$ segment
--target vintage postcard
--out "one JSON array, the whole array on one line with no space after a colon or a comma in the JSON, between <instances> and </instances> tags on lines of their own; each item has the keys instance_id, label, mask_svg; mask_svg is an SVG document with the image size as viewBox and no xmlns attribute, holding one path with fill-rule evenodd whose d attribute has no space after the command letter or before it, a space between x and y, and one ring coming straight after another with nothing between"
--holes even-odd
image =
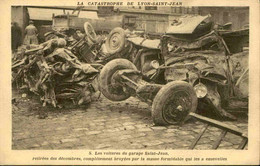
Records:
<instances>
[{"instance_id":1,"label":"vintage postcard","mask_svg":"<svg viewBox=\"0 0 260 166\"><path fill-rule=\"evenodd\" d=\"M158 1L126 0L70 0L42 1L22 0L2 0L0 4L2 13L0 17L1 23L0 31L1 35L0 43L2 77L0 86L1 90L1 118L0 164L20 164L40 165L44 164L103 165L202 165L259 164L259 0L206 1L194 0L162 0Z\"/></svg>"}]
</instances>

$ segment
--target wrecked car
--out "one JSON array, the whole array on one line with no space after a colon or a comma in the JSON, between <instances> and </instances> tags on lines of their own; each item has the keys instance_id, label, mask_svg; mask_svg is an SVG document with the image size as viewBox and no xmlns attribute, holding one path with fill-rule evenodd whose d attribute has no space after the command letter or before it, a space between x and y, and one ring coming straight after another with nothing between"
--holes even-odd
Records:
<instances>
[{"instance_id":1,"label":"wrecked car","mask_svg":"<svg viewBox=\"0 0 260 166\"><path fill-rule=\"evenodd\" d=\"M17 86L18 89L25 89L39 96L44 106L48 104L57 107L61 106L62 101L67 100L71 101L75 104L79 105L89 103L98 95L97 76L102 65L96 64L90 64L82 62L66 47L66 40L60 38L56 39L53 39L39 45L24 46L27 48L20 48L20 51L13 57L12 68L12 80L13 86Z\"/></svg>"},{"instance_id":2,"label":"wrecked car","mask_svg":"<svg viewBox=\"0 0 260 166\"><path fill-rule=\"evenodd\" d=\"M46 33L49 34L48 39L49 40L53 39L62 38L66 40L67 44L66 43L66 48L70 50L73 54L77 56L80 61L87 63L93 63L93 62L98 60L99 58L103 53L102 45L104 44L105 40L104 36L100 36L96 35L96 33L93 27L89 22L85 22L84 25L84 32L86 33L82 33L79 29L73 35L69 37L69 36L63 33L56 31Z\"/></svg>"},{"instance_id":3,"label":"wrecked car","mask_svg":"<svg viewBox=\"0 0 260 166\"><path fill-rule=\"evenodd\" d=\"M91 24L95 30L97 34L102 35L106 35L112 30L117 27L120 27L124 29L128 28L132 28L132 29L136 26L136 22L137 16L130 15L126 14L120 15L107 15L106 17L94 18L86 18L81 16L80 14L83 7L77 7L77 8L73 10L73 12L69 13L71 12L62 11L65 13L58 15L53 14L52 17L52 31L45 34L44 33L45 38L45 42L46 41L56 36L60 36L62 35L71 36L75 35L76 31L84 31L85 27L85 22L87 22Z\"/></svg>"},{"instance_id":4,"label":"wrecked car","mask_svg":"<svg viewBox=\"0 0 260 166\"><path fill-rule=\"evenodd\" d=\"M229 32L221 33L215 30L212 31L212 23L209 19L210 16L185 16L175 21L166 33L160 40L151 40L139 37L127 38L122 29L118 29L111 34L106 41L107 48L109 52L120 59L116 59L109 62L105 65L100 74L100 90L104 96L113 101L119 101L124 100L131 96L136 97L152 106L152 117L155 124L158 125L179 124L185 120L190 112L198 112L205 115L213 113L215 117L222 119L235 120L235 116L227 112L223 107L228 107L230 99L238 96L237 94L243 94L241 98L246 98L246 92L240 92L247 84L248 51L240 53L240 58L243 57L243 67L240 67L240 74L235 73L231 58L236 56L232 53L237 53L243 49L246 39L248 39L249 29L235 32ZM237 84L241 84L242 88L238 88ZM240 79L245 81L240 83Z\"/></svg>"}]
</instances>

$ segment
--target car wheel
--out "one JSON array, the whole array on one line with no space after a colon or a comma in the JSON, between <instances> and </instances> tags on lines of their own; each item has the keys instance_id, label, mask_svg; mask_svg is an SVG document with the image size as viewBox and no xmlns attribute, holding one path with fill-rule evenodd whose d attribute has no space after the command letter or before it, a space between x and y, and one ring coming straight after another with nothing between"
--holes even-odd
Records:
<instances>
[{"instance_id":1,"label":"car wheel","mask_svg":"<svg viewBox=\"0 0 260 166\"><path fill-rule=\"evenodd\" d=\"M101 71L99 79L99 88L103 95L110 100L115 101L121 101L126 99L130 97L130 94L129 94L124 91L122 86L113 79L113 75L119 70L126 69L130 69L137 70L134 64L131 62L125 59L116 59L109 62L105 65Z\"/></svg>"},{"instance_id":2,"label":"car wheel","mask_svg":"<svg viewBox=\"0 0 260 166\"><path fill-rule=\"evenodd\" d=\"M125 39L126 35L124 29L123 29L119 27L118 27L114 29L109 33L109 34L106 41L105 46L106 44L106 48L109 54L114 54L119 52L123 50L125 46Z\"/></svg>"},{"instance_id":3,"label":"car wheel","mask_svg":"<svg viewBox=\"0 0 260 166\"><path fill-rule=\"evenodd\" d=\"M193 88L189 83L182 81L174 81L167 84L161 88L155 97L153 101L152 108L152 117L155 124L156 125L173 125L180 124L187 116L190 112L195 112L197 108L198 100L195 92Z\"/></svg>"},{"instance_id":4,"label":"car wheel","mask_svg":"<svg viewBox=\"0 0 260 166\"><path fill-rule=\"evenodd\" d=\"M97 38L96 34L93 27L89 22L85 22L84 25L84 30L88 38L93 42L95 42Z\"/></svg>"}]
</instances>

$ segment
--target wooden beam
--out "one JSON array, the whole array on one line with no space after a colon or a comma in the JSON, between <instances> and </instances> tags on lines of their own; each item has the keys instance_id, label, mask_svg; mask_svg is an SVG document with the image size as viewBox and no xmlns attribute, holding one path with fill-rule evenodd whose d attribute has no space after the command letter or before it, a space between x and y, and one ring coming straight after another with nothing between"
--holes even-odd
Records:
<instances>
[{"instance_id":1,"label":"wooden beam","mask_svg":"<svg viewBox=\"0 0 260 166\"><path fill-rule=\"evenodd\" d=\"M209 124L206 124L197 136L192 143L189 148L190 149L194 149L200 139L205 132L209 126Z\"/></svg>"},{"instance_id":2,"label":"wooden beam","mask_svg":"<svg viewBox=\"0 0 260 166\"><path fill-rule=\"evenodd\" d=\"M240 136L244 138L246 137L247 139L247 136L237 128L230 126L226 124L213 119L208 118L197 114L192 112L188 114L190 115L188 116L191 116L202 122L206 123L210 125L221 129L234 134Z\"/></svg>"},{"instance_id":3,"label":"wooden beam","mask_svg":"<svg viewBox=\"0 0 260 166\"><path fill-rule=\"evenodd\" d=\"M222 131L216 142L214 144L212 148L215 149L217 149L219 146L222 140L225 136L227 133L227 131L226 130L222 130Z\"/></svg>"},{"instance_id":4,"label":"wooden beam","mask_svg":"<svg viewBox=\"0 0 260 166\"><path fill-rule=\"evenodd\" d=\"M244 149L248 142L248 138L243 138L238 148L239 149Z\"/></svg>"}]
</instances>

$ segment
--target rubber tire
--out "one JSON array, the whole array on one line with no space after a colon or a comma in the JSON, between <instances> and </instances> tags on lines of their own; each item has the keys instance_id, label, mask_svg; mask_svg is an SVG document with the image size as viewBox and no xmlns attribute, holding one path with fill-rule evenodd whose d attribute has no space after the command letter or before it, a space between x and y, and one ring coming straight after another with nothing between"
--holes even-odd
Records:
<instances>
[{"instance_id":1,"label":"rubber tire","mask_svg":"<svg viewBox=\"0 0 260 166\"><path fill-rule=\"evenodd\" d=\"M171 82L162 87L156 95L153 101L152 108L152 118L155 125L175 125L180 123L181 122L171 123L168 122L164 119L163 114L163 110L164 106L167 102L168 99L173 95L174 91L179 90L183 90L187 92L191 97L192 102L190 111L188 112L195 112L197 108L198 102L198 100L195 92L193 88L189 83L182 81L175 81Z\"/></svg>"},{"instance_id":2,"label":"rubber tire","mask_svg":"<svg viewBox=\"0 0 260 166\"><path fill-rule=\"evenodd\" d=\"M111 78L114 73L119 70L124 69L130 69L137 70L134 64L128 60L126 59L116 59L107 63L103 68L100 73L99 80L99 88L101 92L104 96L110 100L115 101L122 101L128 99L130 96L130 94L125 93L122 91L121 90L122 95L114 94L111 91L111 86L109 89L109 86L111 82ZM113 89L112 90L113 92Z\"/></svg>"},{"instance_id":3,"label":"rubber tire","mask_svg":"<svg viewBox=\"0 0 260 166\"><path fill-rule=\"evenodd\" d=\"M85 22L84 25L84 30L87 36L92 42L96 42L97 36L93 27L89 22ZM90 31L92 31L93 35L93 37L89 32L88 27L90 27Z\"/></svg>"},{"instance_id":4,"label":"rubber tire","mask_svg":"<svg viewBox=\"0 0 260 166\"><path fill-rule=\"evenodd\" d=\"M118 53L123 50L125 46L126 40L125 41L126 35L124 29L123 29L119 27L115 28L109 33L109 34L106 40L105 45L108 52L108 53L114 55L112 54ZM110 44L112 39L115 34L119 34L118 41L119 42L119 46L116 48L112 48L114 47L110 45L112 44Z\"/></svg>"}]
</instances>

